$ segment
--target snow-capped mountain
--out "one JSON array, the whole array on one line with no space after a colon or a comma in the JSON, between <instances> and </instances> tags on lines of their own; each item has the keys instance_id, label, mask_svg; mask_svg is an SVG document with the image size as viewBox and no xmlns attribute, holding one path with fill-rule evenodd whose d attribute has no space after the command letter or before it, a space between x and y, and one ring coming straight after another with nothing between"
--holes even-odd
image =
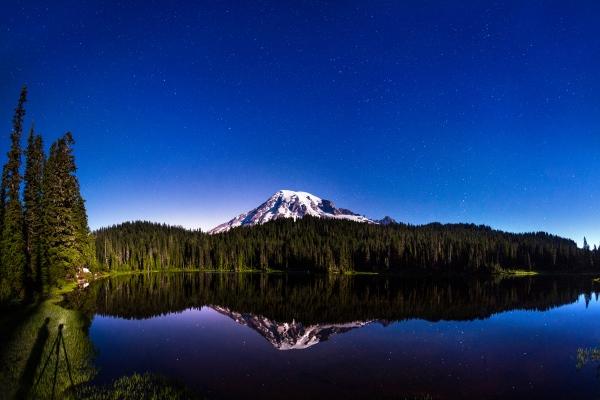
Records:
<instances>
[{"instance_id":1,"label":"snow-capped mountain","mask_svg":"<svg viewBox=\"0 0 600 400\"><path fill-rule=\"evenodd\" d=\"M359 222L378 223L370 219L346 209L336 207L332 201L323 199L306 192L286 190L280 190L273 195L266 201L256 208L240 215L225 223L221 224L209 231L210 235L225 232L232 228L242 226L251 226L265 223L269 221L281 218L292 218L295 220L308 215L314 217L344 219Z\"/></svg>"},{"instance_id":2,"label":"snow-capped mountain","mask_svg":"<svg viewBox=\"0 0 600 400\"><path fill-rule=\"evenodd\" d=\"M296 321L280 323L265 317L247 313L241 313L233 311L226 307L216 306L209 306L214 310L223 315L227 316L235 321L239 324L249 327L257 332L271 343L277 350L298 350L308 348L316 344L327 340L334 335L347 332L356 328L360 328L373 322L374 321L356 321L339 324L319 324L306 326L301 323Z\"/></svg>"}]
</instances>

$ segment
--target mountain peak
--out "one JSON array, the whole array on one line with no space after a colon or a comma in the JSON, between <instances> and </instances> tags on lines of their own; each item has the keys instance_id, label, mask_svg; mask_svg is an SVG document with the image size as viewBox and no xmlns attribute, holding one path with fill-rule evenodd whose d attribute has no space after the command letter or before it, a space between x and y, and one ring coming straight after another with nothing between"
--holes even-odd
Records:
<instances>
[{"instance_id":1,"label":"mountain peak","mask_svg":"<svg viewBox=\"0 0 600 400\"><path fill-rule=\"evenodd\" d=\"M307 192L283 189L276 192L268 199L256 208L240 215L227 222L219 225L208 232L212 234L225 232L232 228L240 226L250 226L262 224L280 218L291 218L295 220L308 215L313 217L324 218L344 219L359 222L375 223L375 222L363 216L346 209L341 208L337 208L333 202Z\"/></svg>"},{"instance_id":2,"label":"mountain peak","mask_svg":"<svg viewBox=\"0 0 600 400\"><path fill-rule=\"evenodd\" d=\"M302 191L299 191L287 189L282 189L278 191L271 197L278 196L283 196L287 198L290 198L294 196L299 197L310 197L318 199L320 199L320 198L310 193Z\"/></svg>"},{"instance_id":3,"label":"mountain peak","mask_svg":"<svg viewBox=\"0 0 600 400\"><path fill-rule=\"evenodd\" d=\"M378 224L385 225L397 224L397 221L391 217L389 216L385 216L384 218L376 221Z\"/></svg>"}]
</instances>

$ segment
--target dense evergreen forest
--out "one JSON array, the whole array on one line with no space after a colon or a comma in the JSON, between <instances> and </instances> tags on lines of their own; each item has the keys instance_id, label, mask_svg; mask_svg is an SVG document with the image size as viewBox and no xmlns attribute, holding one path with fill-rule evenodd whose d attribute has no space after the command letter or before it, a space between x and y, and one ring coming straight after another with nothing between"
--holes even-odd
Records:
<instances>
[{"instance_id":1,"label":"dense evergreen forest","mask_svg":"<svg viewBox=\"0 0 600 400\"><path fill-rule=\"evenodd\" d=\"M215 270L297 270L321 272L363 271L368 272L493 272L505 269L522 269L536 271L574 271L593 270L600 261L598 252L587 245L579 249L574 241L543 233L514 234L495 230L488 227L464 224L434 224L415 226L403 224L379 225L306 217L300 220L281 219L250 228L237 228L223 234L211 235L198 231L147 222L132 222L98 230L96 234L96 249L99 262L106 270L153 270L174 268Z\"/></svg>"},{"instance_id":2,"label":"dense evergreen forest","mask_svg":"<svg viewBox=\"0 0 600 400\"><path fill-rule=\"evenodd\" d=\"M0 190L0 303L30 298L65 279L73 278L80 267L95 265L95 243L89 230L84 202L75 173L76 169L72 148L74 141L71 133L67 132L50 146L49 155L45 155L42 137L31 127L28 134L26 150L22 150L21 143L24 129L25 105L27 98L27 88L23 87L15 110L10 137L11 143L7 161L3 168ZM21 165L23 153L25 157L25 166Z\"/></svg>"}]
</instances>

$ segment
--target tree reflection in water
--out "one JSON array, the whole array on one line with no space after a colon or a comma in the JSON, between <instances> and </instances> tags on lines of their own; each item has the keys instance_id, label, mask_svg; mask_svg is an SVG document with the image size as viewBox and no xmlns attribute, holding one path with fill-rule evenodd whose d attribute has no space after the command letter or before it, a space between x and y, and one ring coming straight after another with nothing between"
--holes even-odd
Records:
<instances>
[{"instance_id":1,"label":"tree reflection in water","mask_svg":"<svg viewBox=\"0 0 600 400\"><path fill-rule=\"evenodd\" d=\"M83 311L89 315L97 314L132 319L141 319L206 306L218 306L233 312L260 316L281 322L299 321L306 325L343 323L375 320L386 322L417 318L433 321L444 320L469 320L486 318L496 313L517 309L542 311L576 301L581 292L590 297L594 292L591 280L568 275L507 278L415 278L388 276L361 276L333 275L236 273L150 273L120 276L95 282L86 289L74 292L66 299L66 305Z\"/></svg>"}]
</instances>

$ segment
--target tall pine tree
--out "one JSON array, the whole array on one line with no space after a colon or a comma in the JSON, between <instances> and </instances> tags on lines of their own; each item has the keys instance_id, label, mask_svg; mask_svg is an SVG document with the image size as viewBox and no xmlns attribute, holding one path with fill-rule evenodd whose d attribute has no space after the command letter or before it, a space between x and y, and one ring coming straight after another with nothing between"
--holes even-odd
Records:
<instances>
[{"instance_id":1,"label":"tall pine tree","mask_svg":"<svg viewBox=\"0 0 600 400\"><path fill-rule=\"evenodd\" d=\"M74 277L78 269L91 264L95 250L92 246L92 240L87 224L84 203L80 193L78 181L75 175L76 168L72 148L74 142L70 131L51 145L50 153L44 171L43 193L44 225L44 246L50 283L55 284L61 279Z\"/></svg>"},{"instance_id":2,"label":"tall pine tree","mask_svg":"<svg viewBox=\"0 0 600 400\"><path fill-rule=\"evenodd\" d=\"M42 266L42 262L43 210L42 206L43 196L43 172L45 160L42 137L34 133L33 127L29 133L27 150L26 151L26 167L24 177L25 184L24 191L24 210L26 258L26 282L29 288L38 290L42 289L46 279Z\"/></svg>"},{"instance_id":3,"label":"tall pine tree","mask_svg":"<svg viewBox=\"0 0 600 400\"><path fill-rule=\"evenodd\" d=\"M23 235L23 215L20 192L21 177L20 173L21 159L21 148L20 143L23 130L23 122L25 114L24 104L27 98L27 89L23 86L13 119L13 129L11 133L11 147L8 153L8 160L3 170L2 179L2 186L0 190L0 207L2 207L2 229L0 235L0 258L2 273L2 281L0 285L0 299L24 296L25 246Z\"/></svg>"}]
</instances>

